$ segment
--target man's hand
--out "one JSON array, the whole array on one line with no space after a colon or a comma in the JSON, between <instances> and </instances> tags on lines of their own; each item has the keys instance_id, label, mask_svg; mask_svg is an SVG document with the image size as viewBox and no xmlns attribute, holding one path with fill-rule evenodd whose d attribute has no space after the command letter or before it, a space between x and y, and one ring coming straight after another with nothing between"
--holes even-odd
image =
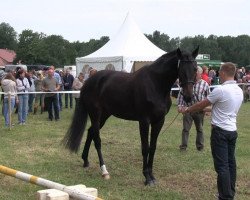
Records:
<instances>
[{"instance_id":1,"label":"man's hand","mask_svg":"<svg viewBox=\"0 0 250 200\"><path fill-rule=\"evenodd\" d=\"M188 112L188 107L184 106L178 106L178 112L184 114Z\"/></svg>"}]
</instances>

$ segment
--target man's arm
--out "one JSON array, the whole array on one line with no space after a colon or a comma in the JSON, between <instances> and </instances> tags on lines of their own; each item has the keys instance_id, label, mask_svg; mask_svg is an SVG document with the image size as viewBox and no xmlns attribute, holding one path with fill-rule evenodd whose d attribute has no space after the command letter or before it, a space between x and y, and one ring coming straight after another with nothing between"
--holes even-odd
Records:
<instances>
[{"instance_id":1,"label":"man's arm","mask_svg":"<svg viewBox=\"0 0 250 200\"><path fill-rule=\"evenodd\" d=\"M194 112L201 111L206 111L211 110L211 106L210 108L208 107L212 105L210 101L207 99L205 99L201 101L196 103L193 105L192 106L183 108L181 112L184 113Z\"/></svg>"}]
</instances>

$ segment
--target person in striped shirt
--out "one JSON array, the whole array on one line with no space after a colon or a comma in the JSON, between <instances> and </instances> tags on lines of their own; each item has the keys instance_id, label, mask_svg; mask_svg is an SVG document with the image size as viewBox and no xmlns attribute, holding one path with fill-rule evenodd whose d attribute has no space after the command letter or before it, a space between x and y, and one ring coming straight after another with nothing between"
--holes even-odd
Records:
<instances>
[{"instance_id":1,"label":"person in striped shirt","mask_svg":"<svg viewBox=\"0 0 250 200\"><path fill-rule=\"evenodd\" d=\"M203 111L198 111L200 112L191 113L187 113L183 114L183 124L182 137L181 144L179 147L181 151L185 151L187 148L188 144L189 132L192 126L193 121L194 122L196 129L197 133L196 138L196 147L198 151L202 151L204 147L204 138L203 127L203 123L205 112ZM180 91L177 98L178 112L181 112L183 107L188 107L196 103L205 99L209 93L209 86L207 82L202 79L201 75L203 71L201 67L199 66L198 66L196 78L196 83L194 84L193 95L193 96L190 103L185 102L182 93L182 88Z\"/></svg>"}]
</instances>

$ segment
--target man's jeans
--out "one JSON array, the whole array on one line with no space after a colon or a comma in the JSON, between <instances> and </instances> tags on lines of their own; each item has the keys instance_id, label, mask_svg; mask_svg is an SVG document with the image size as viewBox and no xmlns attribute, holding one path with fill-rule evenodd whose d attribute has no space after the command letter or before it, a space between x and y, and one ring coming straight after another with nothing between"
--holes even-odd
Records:
<instances>
[{"instance_id":1,"label":"man's jeans","mask_svg":"<svg viewBox=\"0 0 250 200\"><path fill-rule=\"evenodd\" d=\"M234 199L235 192L236 172L235 148L235 147L237 136L237 131L227 131L215 126L212 127L211 140L211 146L212 154L214 162L214 166L217 173L217 186L219 194L219 199L225 199L230 200Z\"/></svg>"},{"instance_id":2,"label":"man's jeans","mask_svg":"<svg viewBox=\"0 0 250 200\"><path fill-rule=\"evenodd\" d=\"M73 106L73 100L72 93L65 93L65 108L68 108L68 99L69 97L70 104L70 108L74 107ZM71 90L64 90L67 91L73 91Z\"/></svg>"},{"instance_id":3,"label":"man's jeans","mask_svg":"<svg viewBox=\"0 0 250 200\"><path fill-rule=\"evenodd\" d=\"M52 95L54 96L49 97L45 97L45 103L48 109L49 119L52 120L53 120L53 110L54 108L55 120L59 120L59 112L58 103L57 94Z\"/></svg>"}]
</instances>

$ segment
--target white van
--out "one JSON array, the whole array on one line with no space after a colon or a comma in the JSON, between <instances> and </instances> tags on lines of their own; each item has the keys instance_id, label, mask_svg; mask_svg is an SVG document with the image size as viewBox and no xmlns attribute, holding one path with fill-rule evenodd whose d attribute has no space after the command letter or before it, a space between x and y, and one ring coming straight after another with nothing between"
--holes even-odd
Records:
<instances>
[{"instance_id":1,"label":"white van","mask_svg":"<svg viewBox=\"0 0 250 200\"><path fill-rule=\"evenodd\" d=\"M5 65L5 72L14 71L12 70L16 71L16 68L22 68L27 71L27 66L25 65Z\"/></svg>"}]
</instances>

